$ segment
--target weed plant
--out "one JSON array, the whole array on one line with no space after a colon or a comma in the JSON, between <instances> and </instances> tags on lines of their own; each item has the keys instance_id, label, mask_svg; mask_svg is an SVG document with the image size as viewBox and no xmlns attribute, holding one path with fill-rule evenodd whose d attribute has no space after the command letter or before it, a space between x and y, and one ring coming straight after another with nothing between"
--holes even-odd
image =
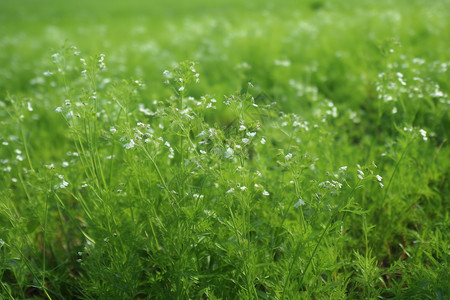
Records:
<instances>
[{"instance_id":1,"label":"weed plant","mask_svg":"<svg viewBox=\"0 0 450 300\"><path fill-rule=\"evenodd\" d=\"M82 1L70 4L49 1L53 6L39 9L35 0L22 5L1 2L0 73L0 276L2 299L437 299L449 299L449 219L448 206L450 158L449 139L449 37L450 3L446 1L381 1L376 5L366 1L287 2L280 4L263 1L218 1L214 4L198 0L187 3L172 0L159 4ZM47 19L56 14L53 25Z\"/></svg>"}]
</instances>

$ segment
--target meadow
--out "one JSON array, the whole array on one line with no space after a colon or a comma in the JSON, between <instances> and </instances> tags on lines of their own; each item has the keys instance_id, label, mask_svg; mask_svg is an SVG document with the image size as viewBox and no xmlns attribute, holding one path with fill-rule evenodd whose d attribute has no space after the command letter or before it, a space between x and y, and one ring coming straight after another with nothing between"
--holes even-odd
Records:
<instances>
[{"instance_id":1,"label":"meadow","mask_svg":"<svg viewBox=\"0 0 450 300\"><path fill-rule=\"evenodd\" d=\"M449 255L450 133L450 0L313 1L223 0L110 1L0 0L0 299L450 299Z\"/></svg>"}]
</instances>

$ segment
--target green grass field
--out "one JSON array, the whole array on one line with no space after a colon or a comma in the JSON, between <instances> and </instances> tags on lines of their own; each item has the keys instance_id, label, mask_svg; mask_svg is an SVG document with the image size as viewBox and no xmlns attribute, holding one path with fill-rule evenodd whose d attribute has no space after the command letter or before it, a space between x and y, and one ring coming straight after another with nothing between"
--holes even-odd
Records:
<instances>
[{"instance_id":1,"label":"green grass field","mask_svg":"<svg viewBox=\"0 0 450 300\"><path fill-rule=\"evenodd\" d=\"M368 1L221 0L110 1L0 0L0 299L450 299L449 177L450 165L450 0Z\"/></svg>"}]
</instances>

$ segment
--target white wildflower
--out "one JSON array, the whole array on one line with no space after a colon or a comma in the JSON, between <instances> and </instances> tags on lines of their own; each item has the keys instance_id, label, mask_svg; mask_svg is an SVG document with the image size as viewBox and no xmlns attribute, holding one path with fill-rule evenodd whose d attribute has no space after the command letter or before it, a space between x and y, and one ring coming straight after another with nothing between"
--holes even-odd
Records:
<instances>
[{"instance_id":1,"label":"white wildflower","mask_svg":"<svg viewBox=\"0 0 450 300\"><path fill-rule=\"evenodd\" d=\"M298 200L294 205L294 207L297 207L295 208L305 205L305 203L300 197Z\"/></svg>"},{"instance_id":2,"label":"white wildflower","mask_svg":"<svg viewBox=\"0 0 450 300\"><path fill-rule=\"evenodd\" d=\"M427 141L428 137L427 139L427 133L424 129L420 129L419 131L422 136L424 141Z\"/></svg>"},{"instance_id":3,"label":"white wildflower","mask_svg":"<svg viewBox=\"0 0 450 300\"><path fill-rule=\"evenodd\" d=\"M228 147L224 154L225 158L229 159L233 157L234 153L234 150L229 147Z\"/></svg>"},{"instance_id":4,"label":"white wildflower","mask_svg":"<svg viewBox=\"0 0 450 300\"><path fill-rule=\"evenodd\" d=\"M60 188L64 188L68 186L69 184L67 181L63 180L61 184L59 186Z\"/></svg>"},{"instance_id":5,"label":"white wildflower","mask_svg":"<svg viewBox=\"0 0 450 300\"><path fill-rule=\"evenodd\" d=\"M125 144L123 147L126 149L130 149L134 147L135 145L135 143L132 138L129 143Z\"/></svg>"}]
</instances>

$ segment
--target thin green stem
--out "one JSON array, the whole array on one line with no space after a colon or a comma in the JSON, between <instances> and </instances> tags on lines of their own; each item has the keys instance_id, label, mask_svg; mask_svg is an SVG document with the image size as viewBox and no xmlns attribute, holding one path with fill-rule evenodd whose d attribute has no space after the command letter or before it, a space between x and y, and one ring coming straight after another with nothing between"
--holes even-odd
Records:
<instances>
[{"instance_id":1,"label":"thin green stem","mask_svg":"<svg viewBox=\"0 0 450 300\"><path fill-rule=\"evenodd\" d=\"M164 187L168 193L171 198L172 198L173 202L171 202L169 201L172 207L176 214L177 214L177 211L174 205L174 204L179 205L178 200L173 194L170 190L163 176L162 175L158 166L153 158L147 150L144 145L140 144L141 148L144 152L148 158L149 158L157 173L161 183Z\"/></svg>"},{"instance_id":2,"label":"thin green stem","mask_svg":"<svg viewBox=\"0 0 450 300\"><path fill-rule=\"evenodd\" d=\"M409 149L409 145L412 143L413 139L413 137L407 144L404 149L399 160L397 162L395 166L394 170L391 175L388 183L386 186L385 192L384 195L382 202L382 207L386 206L385 205L385 202L390 188L394 177L399 168L400 163L405 155L408 149ZM388 215L389 217L391 213L390 209L390 205L388 208Z\"/></svg>"}]
</instances>

